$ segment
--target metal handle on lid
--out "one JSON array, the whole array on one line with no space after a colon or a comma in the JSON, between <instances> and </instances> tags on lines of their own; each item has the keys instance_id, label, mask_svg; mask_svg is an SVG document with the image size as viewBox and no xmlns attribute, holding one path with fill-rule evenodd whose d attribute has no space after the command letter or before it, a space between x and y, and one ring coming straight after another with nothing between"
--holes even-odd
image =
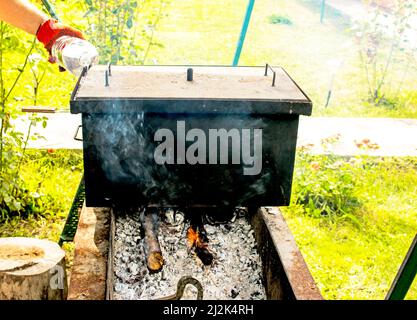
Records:
<instances>
[{"instance_id":1,"label":"metal handle on lid","mask_svg":"<svg viewBox=\"0 0 417 320\"><path fill-rule=\"evenodd\" d=\"M268 76L268 69L269 69L273 72L272 87L275 87L276 73L274 69L267 63L265 67L265 74L263 75Z\"/></svg>"},{"instance_id":2,"label":"metal handle on lid","mask_svg":"<svg viewBox=\"0 0 417 320\"><path fill-rule=\"evenodd\" d=\"M74 140L79 141L83 141L83 140L82 138L78 138L78 134L81 127L82 129L82 125L79 125L76 130L74 137Z\"/></svg>"}]
</instances>

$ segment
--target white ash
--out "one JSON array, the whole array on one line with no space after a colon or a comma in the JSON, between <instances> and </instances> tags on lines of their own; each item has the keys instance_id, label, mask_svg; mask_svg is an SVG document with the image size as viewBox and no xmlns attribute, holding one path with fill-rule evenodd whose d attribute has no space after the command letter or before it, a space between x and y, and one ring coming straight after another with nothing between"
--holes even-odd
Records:
<instances>
[{"instance_id":1,"label":"white ash","mask_svg":"<svg viewBox=\"0 0 417 320\"><path fill-rule=\"evenodd\" d=\"M158 237L164 259L164 264L162 272L151 274L147 269L141 236L139 214L116 215L116 224L114 250L114 299L120 300L153 299L161 298L175 293L178 280L185 275L194 277L200 281L204 290L204 299L222 300L227 299L244 299L261 300L266 298L265 290L262 284L262 270L260 257L257 251L253 231L247 220L243 217L236 219L233 223L213 226L205 225L209 241L209 248L215 257L211 266L204 266L200 260L193 251L189 251L186 244L186 230L189 224L184 225L183 216L180 222L177 215L176 224L172 221L172 214L168 214L166 221L171 220L170 223L160 222ZM197 291L193 286L187 285L182 299L196 299Z\"/></svg>"}]
</instances>

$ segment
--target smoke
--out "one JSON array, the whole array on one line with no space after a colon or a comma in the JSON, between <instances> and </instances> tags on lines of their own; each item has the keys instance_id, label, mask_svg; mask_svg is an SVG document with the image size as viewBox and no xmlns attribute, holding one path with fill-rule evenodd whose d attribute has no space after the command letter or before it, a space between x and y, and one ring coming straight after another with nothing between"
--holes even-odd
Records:
<instances>
[{"instance_id":1,"label":"smoke","mask_svg":"<svg viewBox=\"0 0 417 320\"><path fill-rule=\"evenodd\" d=\"M93 169L94 188L98 188L93 195L107 197L115 202L145 205L156 204L163 206L213 205L221 206L276 205L288 200L286 196L292 180L286 175L281 177L280 166L283 165L276 160L282 155L291 162L291 148L281 148L282 143L276 138L288 128L272 127L273 119L266 120L259 117L226 114L220 115L198 114L193 115L133 113L123 112L124 103L136 102L114 102L112 113L95 113L84 115L84 136L87 152L91 152L85 165ZM245 134L250 146L239 146L241 153L239 162L232 149L232 136L225 140L229 146L225 154L223 145L219 144L216 151L219 160L213 165L213 152L210 148L208 138L205 142L207 146L206 160L191 164L186 161L161 163L155 157L155 151L162 141L155 140L155 133L162 128L177 134L177 122L182 120L186 131L197 129L209 136L209 129L223 129L232 133L240 132L243 141L243 129L257 130L257 135L261 134L264 145L260 156L261 162L255 169L256 155L256 135L254 130L251 135ZM183 156L187 156L187 150L195 141L185 139L184 144L185 152ZM245 170L252 170L253 175L245 175ZM179 141L175 141L175 158ZM281 184L286 184L284 191ZM93 183L86 186L92 188Z\"/></svg>"},{"instance_id":2,"label":"smoke","mask_svg":"<svg viewBox=\"0 0 417 320\"><path fill-rule=\"evenodd\" d=\"M96 166L100 166L100 170L108 182L107 188L114 188L112 196L123 198L133 197L129 201L140 202L144 204L159 202L170 203L178 192L187 192L188 186L180 183L175 175L166 166L156 166L153 156L153 144L150 139L151 128L145 124L144 114L124 113L113 113L109 114L99 114L90 116L91 135L96 152L94 156ZM124 195L124 191L129 192ZM121 189L117 190L118 185Z\"/></svg>"}]
</instances>

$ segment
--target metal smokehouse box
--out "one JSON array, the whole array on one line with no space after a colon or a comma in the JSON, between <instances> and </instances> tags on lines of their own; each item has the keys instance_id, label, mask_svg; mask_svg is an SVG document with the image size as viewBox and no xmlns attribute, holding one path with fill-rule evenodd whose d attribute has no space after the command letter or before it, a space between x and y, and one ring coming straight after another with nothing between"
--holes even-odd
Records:
<instances>
[{"instance_id":1,"label":"metal smokehouse box","mask_svg":"<svg viewBox=\"0 0 417 320\"><path fill-rule=\"evenodd\" d=\"M281 67L227 67L205 66L192 67L139 66L95 66L83 72L71 97L71 113L82 113L82 127L86 197L86 206L107 206L113 203L135 205L180 206L287 206L290 201L299 116L311 114L312 102Z\"/></svg>"}]
</instances>

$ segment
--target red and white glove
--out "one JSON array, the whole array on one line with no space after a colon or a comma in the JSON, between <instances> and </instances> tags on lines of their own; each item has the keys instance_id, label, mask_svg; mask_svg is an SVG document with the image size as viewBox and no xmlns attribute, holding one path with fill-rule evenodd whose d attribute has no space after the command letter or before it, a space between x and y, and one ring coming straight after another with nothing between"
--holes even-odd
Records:
<instances>
[{"instance_id":1,"label":"red and white glove","mask_svg":"<svg viewBox=\"0 0 417 320\"><path fill-rule=\"evenodd\" d=\"M49 19L44 22L40 25L36 34L37 39L42 43L49 54L49 58L48 61L55 64L55 60L52 56L51 50L53 45L57 39L63 36L67 36L76 37L82 39L84 39L82 32L76 29L69 26L64 25L60 23L54 19Z\"/></svg>"}]
</instances>

